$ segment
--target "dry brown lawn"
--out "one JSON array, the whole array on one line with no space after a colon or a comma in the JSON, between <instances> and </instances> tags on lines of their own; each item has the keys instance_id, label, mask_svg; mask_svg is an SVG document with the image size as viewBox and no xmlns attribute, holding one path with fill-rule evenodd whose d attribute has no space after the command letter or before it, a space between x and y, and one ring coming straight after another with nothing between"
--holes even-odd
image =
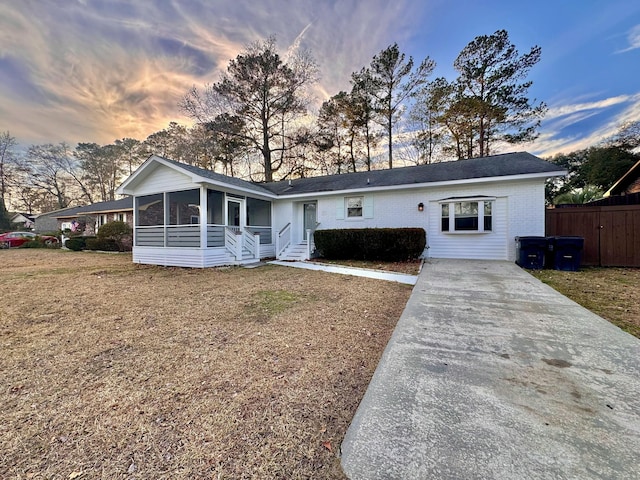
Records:
<instances>
[{"instance_id":1,"label":"dry brown lawn","mask_svg":"<svg viewBox=\"0 0 640 480\"><path fill-rule=\"evenodd\" d=\"M344 478L339 465L339 446L383 350L411 292L411 287L381 281L273 266L199 270L133 265L129 255L20 249L0 252L0 410L0 479L45 479Z\"/></svg>"},{"instance_id":2,"label":"dry brown lawn","mask_svg":"<svg viewBox=\"0 0 640 480\"><path fill-rule=\"evenodd\" d=\"M570 272L551 270L529 271L535 276L564 295L611 322L627 332L640 338L640 268L584 268L577 272Z\"/></svg>"}]
</instances>

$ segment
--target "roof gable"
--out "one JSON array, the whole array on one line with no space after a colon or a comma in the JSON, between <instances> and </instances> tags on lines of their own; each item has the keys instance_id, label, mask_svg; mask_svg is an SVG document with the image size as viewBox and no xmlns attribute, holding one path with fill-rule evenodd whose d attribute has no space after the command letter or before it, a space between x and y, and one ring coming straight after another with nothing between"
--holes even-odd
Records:
<instances>
[{"instance_id":1,"label":"roof gable","mask_svg":"<svg viewBox=\"0 0 640 480\"><path fill-rule=\"evenodd\" d=\"M271 197L273 193L263 187L263 184L259 184L228 176L194 166L172 160L156 155L152 155L117 189L118 194L131 194L132 189L149 175L158 164L174 169L190 177L193 183L208 183L208 184L232 187L241 191L250 192Z\"/></svg>"}]
</instances>

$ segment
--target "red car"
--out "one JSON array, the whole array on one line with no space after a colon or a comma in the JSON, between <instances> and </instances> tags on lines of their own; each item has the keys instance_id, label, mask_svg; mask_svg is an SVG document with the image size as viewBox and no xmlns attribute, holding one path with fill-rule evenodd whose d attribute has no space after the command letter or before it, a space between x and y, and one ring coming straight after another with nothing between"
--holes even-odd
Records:
<instances>
[{"instance_id":1,"label":"red car","mask_svg":"<svg viewBox=\"0 0 640 480\"><path fill-rule=\"evenodd\" d=\"M56 237L44 235L40 236L30 232L8 232L0 235L0 248L19 247L28 242L39 239L46 245L58 244L58 240Z\"/></svg>"}]
</instances>

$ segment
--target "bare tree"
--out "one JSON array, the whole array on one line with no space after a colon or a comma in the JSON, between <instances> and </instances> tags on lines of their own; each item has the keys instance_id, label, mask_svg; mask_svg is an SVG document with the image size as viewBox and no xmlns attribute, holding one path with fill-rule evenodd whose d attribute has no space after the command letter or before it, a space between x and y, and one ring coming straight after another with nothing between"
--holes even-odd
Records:
<instances>
[{"instance_id":1,"label":"bare tree","mask_svg":"<svg viewBox=\"0 0 640 480\"><path fill-rule=\"evenodd\" d=\"M0 228L10 228L10 222L7 211L7 198L11 167L15 162L15 158L13 149L17 144L16 138L11 135L9 131L0 132Z\"/></svg>"},{"instance_id":2,"label":"bare tree","mask_svg":"<svg viewBox=\"0 0 640 480\"><path fill-rule=\"evenodd\" d=\"M20 161L19 169L23 175L23 187L42 192L50 199L57 209L66 208L74 198L73 186L73 179L68 172L68 164L71 153L67 144L61 143L57 145L52 144L34 145L29 147L25 158Z\"/></svg>"}]
</instances>

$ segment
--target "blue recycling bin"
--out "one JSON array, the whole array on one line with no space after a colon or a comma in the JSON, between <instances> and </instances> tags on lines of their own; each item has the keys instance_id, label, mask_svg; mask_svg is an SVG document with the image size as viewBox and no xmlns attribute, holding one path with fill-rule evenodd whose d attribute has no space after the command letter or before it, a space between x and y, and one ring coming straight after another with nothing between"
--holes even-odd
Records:
<instances>
[{"instance_id":1,"label":"blue recycling bin","mask_svg":"<svg viewBox=\"0 0 640 480\"><path fill-rule=\"evenodd\" d=\"M520 266L527 269L542 269L545 265L545 256L547 252L548 241L546 237L534 236L522 236L520 237L515 237L516 243L516 263Z\"/></svg>"},{"instance_id":2,"label":"blue recycling bin","mask_svg":"<svg viewBox=\"0 0 640 480\"><path fill-rule=\"evenodd\" d=\"M576 236L557 236L548 238L548 255L550 261L548 267L556 270L567 271L578 271L580 267L583 248L584 248L584 238Z\"/></svg>"}]
</instances>

